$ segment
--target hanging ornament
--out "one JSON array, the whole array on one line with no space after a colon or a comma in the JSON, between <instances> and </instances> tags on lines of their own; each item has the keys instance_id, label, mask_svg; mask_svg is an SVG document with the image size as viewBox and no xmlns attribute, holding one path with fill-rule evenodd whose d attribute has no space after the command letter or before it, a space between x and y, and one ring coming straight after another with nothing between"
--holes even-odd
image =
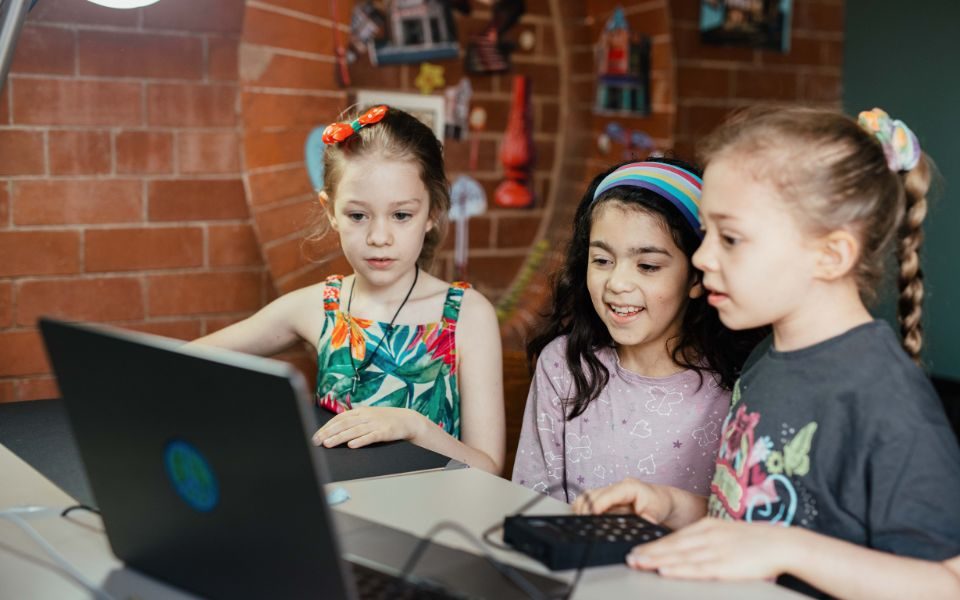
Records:
<instances>
[{"instance_id":1,"label":"hanging ornament","mask_svg":"<svg viewBox=\"0 0 960 600\"><path fill-rule=\"evenodd\" d=\"M485 213L487 206L486 195L481 184L471 177L462 175L454 180L451 190L451 205L448 218L455 224L455 247L454 258L455 278L459 280L467 279L467 262L469 246L469 233L468 222L470 218Z\"/></svg>"},{"instance_id":2,"label":"hanging ornament","mask_svg":"<svg viewBox=\"0 0 960 600\"><path fill-rule=\"evenodd\" d=\"M436 89L445 86L444 71L444 67L440 65L434 65L426 62L421 64L419 72L414 83L421 93L426 95L430 94Z\"/></svg>"},{"instance_id":3,"label":"hanging ornament","mask_svg":"<svg viewBox=\"0 0 960 600\"><path fill-rule=\"evenodd\" d=\"M463 77L457 85L446 88L444 93L445 103L445 137L459 141L467 137L470 100L472 96L472 87L469 78Z\"/></svg>"},{"instance_id":4,"label":"hanging ornament","mask_svg":"<svg viewBox=\"0 0 960 600\"><path fill-rule=\"evenodd\" d=\"M474 173L477 169L479 145L479 138L477 134L485 129L487 118L486 110L482 107L477 106L470 111L469 122L470 130L475 135L471 135L469 162L469 170Z\"/></svg>"},{"instance_id":5,"label":"hanging ornament","mask_svg":"<svg viewBox=\"0 0 960 600\"><path fill-rule=\"evenodd\" d=\"M530 113L530 77L517 75L513 77L513 93L507 128L501 147L500 160L505 169L506 178L496 189L494 199L498 206L513 208L525 208L533 205L533 195L530 184L532 166L534 161L534 148L531 134L532 128Z\"/></svg>"}]
</instances>

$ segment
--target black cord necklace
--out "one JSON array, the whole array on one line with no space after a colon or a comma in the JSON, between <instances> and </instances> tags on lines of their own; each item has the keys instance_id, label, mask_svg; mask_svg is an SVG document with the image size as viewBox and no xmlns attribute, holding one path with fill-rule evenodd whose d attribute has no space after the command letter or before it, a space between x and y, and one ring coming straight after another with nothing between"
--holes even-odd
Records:
<instances>
[{"instance_id":1,"label":"black cord necklace","mask_svg":"<svg viewBox=\"0 0 960 600\"><path fill-rule=\"evenodd\" d=\"M360 373L369 366L375 356L388 336L392 334L394 324L400 312L407 302L418 281L419 270L419 266L415 264L415 274L413 282L406 295L396 311L380 339L373 352L357 365L353 356L352 347L352 326L349 322L352 318L351 313L352 300L356 279L356 275L352 282L348 299L347 314L348 321L348 332L350 347L349 353L354 372L353 382L351 389L351 398L355 394L360 382L361 377Z\"/></svg>"}]
</instances>

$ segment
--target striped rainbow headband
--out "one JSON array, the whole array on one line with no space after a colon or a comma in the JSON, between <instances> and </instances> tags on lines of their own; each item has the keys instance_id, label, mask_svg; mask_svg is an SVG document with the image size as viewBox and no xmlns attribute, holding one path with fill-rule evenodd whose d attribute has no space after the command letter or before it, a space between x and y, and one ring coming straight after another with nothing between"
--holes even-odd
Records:
<instances>
[{"instance_id":1,"label":"striped rainbow headband","mask_svg":"<svg viewBox=\"0 0 960 600\"><path fill-rule=\"evenodd\" d=\"M680 212L693 230L702 239L703 235L699 212L702 184L702 179L686 169L660 162L638 162L624 165L606 176L599 184L594 194L593 202L605 191L618 186L629 186L643 188L654 192L671 202Z\"/></svg>"}]
</instances>

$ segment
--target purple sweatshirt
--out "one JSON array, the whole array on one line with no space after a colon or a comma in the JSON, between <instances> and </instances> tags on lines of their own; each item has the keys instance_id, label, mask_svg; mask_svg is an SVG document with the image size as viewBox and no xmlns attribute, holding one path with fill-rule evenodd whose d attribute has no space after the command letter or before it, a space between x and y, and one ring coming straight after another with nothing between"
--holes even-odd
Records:
<instances>
[{"instance_id":1,"label":"purple sweatshirt","mask_svg":"<svg viewBox=\"0 0 960 600\"><path fill-rule=\"evenodd\" d=\"M709 372L704 374L702 387L697 372L688 369L664 378L649 378L622 368L616 351L611 348L598 351L597 356L609 372L609 383L582 414L564 425L560 399L573 397L574 384L564 356L566 336L551 341L540 355L529 393L512 477L513 481L559 499L572 502L581 491L610 485L628 477L678 487L707 497L720 442L721 424L728 411L731 393L719 387ZM569 498L565 498L562 486L565 461Z\"/></svg>"}]
</instances>

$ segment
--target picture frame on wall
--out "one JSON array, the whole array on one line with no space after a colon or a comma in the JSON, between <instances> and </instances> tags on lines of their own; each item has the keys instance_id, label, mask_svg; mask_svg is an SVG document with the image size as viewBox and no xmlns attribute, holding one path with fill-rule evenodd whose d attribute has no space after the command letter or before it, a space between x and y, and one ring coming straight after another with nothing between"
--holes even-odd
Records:
<instances>
[{"instance_id":1,"label":"picture frame on wall","mask_svg":"<svg viewBox=\"0 0 960 600\"><path fill-rule=\"evenodd\" d=\"M790 48L790 30L793 0L701 0L700 23L701 40L706 44L740 46L771 49L786 53Z\"/></svg>"},{"instance_id":2,"label":"picture frame on wall","mask_svg":"<svg viewBox=\"0 0 960 600\"><path fill-rule=\"evenodd\" d=\"M431 128L439 140L444 140L445 120L445 98L440 95L429 95L373 90L357 90L356 95L356 102L361 109L371 106L383 104L406 111Z\"/></svg>"}]
</instances>

